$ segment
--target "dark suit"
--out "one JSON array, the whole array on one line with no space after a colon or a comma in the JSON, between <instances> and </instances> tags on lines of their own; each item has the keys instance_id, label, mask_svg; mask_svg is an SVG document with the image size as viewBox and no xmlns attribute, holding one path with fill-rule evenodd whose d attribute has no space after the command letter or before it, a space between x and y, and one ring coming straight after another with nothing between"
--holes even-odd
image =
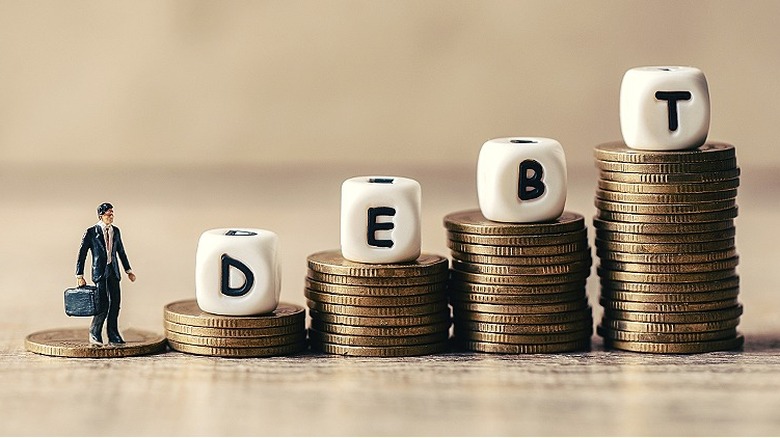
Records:
<instances>
[{"instance_id":1,"label":"dark suit","mask_svg":"<svg viewBox=\"0 0 780 438\"><path fill-rule=\"evenodd\" d=\"M96 284L100 298L100 305L98 314L93 318L90 330L91 335L95 338L102 341L102 334L103 323L107 321L107 333L111 342L122 342L118 329L118 317L120 305L120 289L119 284L121 276L117 260L121 260L124 270L128 272L131 268L123 244L119 228L112 225L113 231L111 264L108 264L108 257L103 229L97 224L86 230L81 242L76 265L76 275L83 275L87 251L92 253L92 280Z\"/></svg>"}]
</instances>

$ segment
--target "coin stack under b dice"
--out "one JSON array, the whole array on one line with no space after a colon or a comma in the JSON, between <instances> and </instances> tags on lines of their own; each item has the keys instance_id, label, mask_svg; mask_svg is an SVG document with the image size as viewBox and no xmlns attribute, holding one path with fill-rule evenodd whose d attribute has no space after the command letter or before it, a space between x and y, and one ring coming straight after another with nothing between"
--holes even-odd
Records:
<instances>
[{"instance_id":1,"label":"coin stack under b dice","mask_svg":"<svg viewBox=\"0 0 780 438\"><path fill-rule=\"evenodd\" d=\"M694 353L739 348L744 338L735 331L743 308L737 301L739 280L735 270L738 260L735 245L734 219L737 215L736 198L739 176L734 147L726 144L709 143L694 149L655 151L630 149L620 142L596 146L595 155L600 175L595 203L598 210L595 219L597 255L600 259L601 303L605 310L599 331L608 347L631 351L659 353Z\"/></svg>"}]
</instances>

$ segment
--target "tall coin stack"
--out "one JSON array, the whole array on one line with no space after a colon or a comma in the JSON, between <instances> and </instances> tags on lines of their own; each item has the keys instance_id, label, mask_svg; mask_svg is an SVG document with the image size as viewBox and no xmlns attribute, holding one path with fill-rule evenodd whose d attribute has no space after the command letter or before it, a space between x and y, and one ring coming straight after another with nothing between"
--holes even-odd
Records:
<instances>
[{"instance_id":1,"label":"tall coin stack","mask_svg":"<svg viewBox=\"0 0 780 438\"><path fill-rule=\"evenodd\" d=\"M595 147L596 163L600 173L596 198L597 215L594 219L597 253L600 260L598 271L601 281L601 304L606 311L597 332L604 338L606 347L638 352L661 353L696 353L739 348L745 339L735 331L743 308L738 302L739 280L735 270L738 260L735 244L736 197L740 171L737 166L734 147L728 144L708 143L695 149L667 151L647 151L631 149L619 142Z\"/></svg>"},{"instance_id":2,"label":"tall coin stack","mask_svg":"<svg viewBox=\"0 0 780 438\"><path fill-rule=\"evenodd\" d=\"M589 349L593 329L592 313L587 300L585 282L590 272L591 258L583 216L566 211L554 221L541 223L504 223L487 220L479 210L469 210L450 214L443 218L453 259L449 295L453 310L456 341L465 349L493 353L554 353Z\"/></svg>"},{"instance_id":3,"label":"tall coin stack","mask_svg":"<svg viewBox=\"0 0 780 438\"><path fill-rule=\"evenodd\" d=\"M451 321L446 295L449 262L443 257L423 253L415 262L378 264L357 263L345 259L339 249L312 254L307 258L308 268L305 293L311 319L310 342L313 349L327 353L343 355L384 357L424 355L442 352L447 349Z\"/></svg>"}]
</instances>

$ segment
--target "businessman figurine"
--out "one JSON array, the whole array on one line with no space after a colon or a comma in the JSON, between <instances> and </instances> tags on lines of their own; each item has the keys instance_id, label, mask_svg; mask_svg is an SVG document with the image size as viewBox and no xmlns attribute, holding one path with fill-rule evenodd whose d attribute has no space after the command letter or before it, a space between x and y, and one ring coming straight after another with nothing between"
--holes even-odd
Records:
<instances>
[{"instance_id":1,"label":"businessman figurine","mask_svg":"<svg viewBox=\"0 0 780 438\"><path fill-rule=\"evenodd\" d=\"M136 277L132 270L126 254L119 229L113 225L114 216L113 207L110 203L101 203L96 210L99 220L95 225L87 229L82 239L76 265L76 271L77 283L79 287L86 285L84 277L85 262L88 249L92 255L92 280L96 285L100 304L97 315L93 317L90 328L89 343L95 345L103 345L102 333L103 325L107 320L106 329L108 339L111 344L123 344L124 341L118 330L118 318L120 307L120 285L121 275L118 264L120 260L131 282L135 281Z\"/></svg>"}]
</instances>

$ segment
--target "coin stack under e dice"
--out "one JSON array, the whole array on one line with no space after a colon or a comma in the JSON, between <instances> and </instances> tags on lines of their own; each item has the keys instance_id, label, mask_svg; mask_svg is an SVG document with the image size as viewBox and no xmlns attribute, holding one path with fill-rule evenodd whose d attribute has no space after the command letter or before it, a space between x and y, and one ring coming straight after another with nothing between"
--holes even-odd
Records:
<instances>
[{"instance_id":1,"label":"coin stack under e dice","mask_svg":"<svg viewBox=\"0 0 780 438\"><path fill-rule=\"evenodd\" d=\"M592 314L587 299L585 283L590 271L591 261L584 218L578 214L564 211L566 192L566 165L562 147L556 140L542 138L504 138L487 141L482 147L478 163L478 193L480 209L453 213L443 218L453 259L449 295L453 309L456 341L467 350L495 353L550 353L589 349L592 332Z\"/></svg>"},{"instance_id":2,"label":"coin stack under e dice","mask_svg":"<svg viewBox=\"0 0 780 438\"><path fill-rule=\"evenodd\" d=\"M709 124L709 102L705 79L699 70L687 67L647 67L628 70L621 88L621 125L626 143L603 144L595 148L596 164L600 171L596 199L597 215L594 220L604 316L598 329L607 347L638 352L661 353L696 353L739 348L745 339L736 330L743 309L737 300L739 288L734 220L737 215L736 197L740 174L733 145L704 142Z\"/></svg>"},{"instance_id":3,"label":"coin stack under e dice","mask_svg":"<svg viewBox=\"0 0 780 438\"><path fill-rule=\"evenodd\" d=\"M420 224L421 189L419 183L411 179L396 177L357 177L346 180L342 186L341 249L316 253L309 256L305 293L311 318L310 341L312 349L332 354L381 357L422 355L442 352L447 349L451 319L446 297L448 262L443 256L421 253Z\"/></svg>"}]
</instances>

